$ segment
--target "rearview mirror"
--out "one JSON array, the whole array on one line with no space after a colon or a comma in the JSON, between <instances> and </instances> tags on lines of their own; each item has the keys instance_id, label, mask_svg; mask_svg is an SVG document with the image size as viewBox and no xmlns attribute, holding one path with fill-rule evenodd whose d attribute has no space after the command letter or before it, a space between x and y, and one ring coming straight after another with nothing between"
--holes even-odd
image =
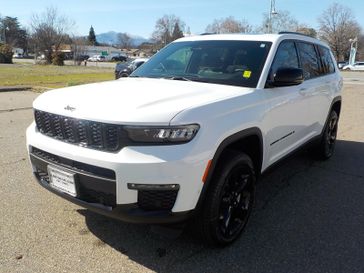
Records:
<instances>
[{"instance_id":1,"label":"rearview mirror","mask_svg":"<svg viewBox=\"0 0 364 273\"><path fill-rule=\"evenodd\" d=\"M285 68L278 68L273 78L273 82L271 82L271 85L278 87L290 86L297 85L301 84L304 80L303 74L303 70L299 68L294 68L289 67Z\"/></svg>"}]
</instances>

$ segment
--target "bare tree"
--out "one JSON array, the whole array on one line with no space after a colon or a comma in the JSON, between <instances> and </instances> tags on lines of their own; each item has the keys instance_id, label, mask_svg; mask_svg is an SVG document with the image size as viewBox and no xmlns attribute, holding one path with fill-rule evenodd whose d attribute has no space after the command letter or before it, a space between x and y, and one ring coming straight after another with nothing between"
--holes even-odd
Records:
<instances>
[{"instance_id":1,"label":"bare tree","mask_svg":"<svg viewBox=\"0 0 364 273\"><path fill-rule=\"evenodd\" d=\"M305 25L300 25L296 30L296 32L304 34L310 36L314 38L317 38L317 31L313 28L309 27Z\"/></svg>"},{"instance_id":2,"label":"bare tree","mask_svg":"<svg viewBox=\"0 0 364 273\"><path fill-rule=\"evenodd\" d=\"M219 19L215 19L212 24L208 25L206 28L206 32L217 33L217 34L224 33L248 33L252 32L252 26L244 19L240 21L236 20L234 17L230 16L230 17Z\"/></svg>"},{"instance_id":3,"label":"bare tree","mask_svg":"<svg viewBox=\"0 0 364 273\"><path fill-rule=\"evenodd\" d=\"M164 16L156 21L155 29L152 35L152 39L157 43L163 46L166 45L174 40L173 35L174 29L177 24L182 34L185 28L185 23L178 17L174 15L164 15Z\"/></svg>"},{"instance_id":4,"label":"bare tree","mask_svg":"<svg viewBox=\"0 0 364 273\"><path fill-rule=\"evenodd\" d=\"M341 5L337 3L334 3L326 10L321 15L318 20L320 28L319 29L319 37L323 40L327 42L330 46L337 60L343 60L348 57L349 52L350 48L350 44L349 40L359 36L361 31L361 29L352 12L349 8Z\"/></svg>"},{"instance_id":5,"label":"bare tree","mask_svg":"<svg viewBox=\"0 0 364 273\"><path fill-rule=\"evenodd\" d=\"M118 33L117 39L118 41L119 46L122 48L129 49L132 45L132 41L130 36L126 33Z\"/></svg>"},{"instance_id":6,"label":"bare tree","mask_svg":"<svg viewBox=\"0 0 364 273\"><path fill-rule=\"evenodd\" d=\"M47 63L51 63L53 51L57 52L61 44L70 39L67 33L68 33L74 24L74 23L64 16L59 15L57 9L52 7L48 7L44 13L38 14L34 14L31 19L32 39L35 45L37 51L43 52L46 58Z\"/></svg>"},{"instance_id":7,"label":"bare tree","mask_svg":"<svg viewBox=\"0 0 364 273\"><path fill-rule=\"evenodd\" d=\"M364 59L364 36L363 34L359 34L361 35L358 38L358 46L359 44L357 55L356 55L358 60L360 60Z\"/></svg>"},{"instance_id":8,"label":"bare tree","mask_svg":"<svg viewBox=\"0 0 364 273\"><path fill-rule=\"evenodd\" d=\"M74 64L76 64L80 65L83 60L85 59L86 53L86 46L89 45L89 41L88 41L87 37L78 37L74 36L73 38L72 36L72 48Z\"/></svg>"},{"instance_id":9,"label":"bare tree","mask_svg":"<svg viewBox=\"0 0 364 273\"><path fill-rule=\"evenodd\" d=\"M281 10L272 16L272 33L277 33L283 31L290 31L294 32L295 30L296 32L299 27L299 25L298 21L287 11ZM263 17L263 23L261 27L256 31L260 32L267 33L269 28L269 14L264 12Z\"/></svg>"}]
</instances>

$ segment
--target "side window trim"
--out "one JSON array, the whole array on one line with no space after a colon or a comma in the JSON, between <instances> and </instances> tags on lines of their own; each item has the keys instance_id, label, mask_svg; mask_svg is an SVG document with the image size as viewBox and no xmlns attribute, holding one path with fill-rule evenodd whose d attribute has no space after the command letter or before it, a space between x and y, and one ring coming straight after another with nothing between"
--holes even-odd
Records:
<instances>
[{"instance_id":1,"label":"side window trim","mask_svg":"<svg viewBox=\"0 0 364 273\"><path fill-rule=\"evenodd\" d=\"M319 44L306 41L302 40L292 39L286 39L282 41L281 41L277 47L277 50L270 66L269 73L267 77L266 84L270 79L272 68L277 57L277 54L280 47L283 43L288 42L292 42L294 45L295 50L298 62L298 67L302 69L303 69L302 63L302 59L300 54L299 49L298 43L304 43L312 45L314 47L316 54L317 62L319 67L319 71L322 71L319 75L312 78L305 79L305 81L316 79L330 74L334 74L336 71L335 65L333 65L334 70L332 71L334 72L325 71L327 70L324 65L323 60L323 56L320 51L318 47L322 47L330 51L329 52L330 61L334 64L334 60L332 58L331 53L331 49Z\"/></svg>"},{"instance_id":2,"label":"side window trim","mask_svg":"<svg viewBox=\"0 0 364 273\"><path fill-rule=\"evenodd\" d=\"M327 68L324 65L323 61L323 57L320 52L319 47L319 45L317 44L313 44L316 52L316 54L318 58L319 63L319 67L320 75L318 77L327 75L328 74L329 74L327 70L326 72Z\"/></svg>"},{"instance_id":3,"label":"side window trim","mask_svg":"<svg viewBox=\"0 0 364 273\"><path fill-rule=\"evenodd\" d=\"M299 68L301 68L303 70L301 57L299 53L299 48L298 44L299 40L295 40L293 41L295 45L296 52L298 59Z\"/></svg>"}]
</instances>

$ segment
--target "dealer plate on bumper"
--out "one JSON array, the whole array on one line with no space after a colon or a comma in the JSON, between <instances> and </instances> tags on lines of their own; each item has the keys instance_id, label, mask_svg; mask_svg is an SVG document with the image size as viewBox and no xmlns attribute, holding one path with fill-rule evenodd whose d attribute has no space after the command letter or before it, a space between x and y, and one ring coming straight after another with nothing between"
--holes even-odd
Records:
<instances>
[{"instance_id":1,"label":"dealer plate on bumper","mask_svg":"<svg viewBox=\"0 0 364 273\"><path fill-rule=\"evenodd\" d=\"M48 165L47 170L48 168L48 173L50 181L50 186L55 189L75 197L77 196L75 181L75 174L70 172L68 172L51 165Z\"/></svg>"}]
</instances>

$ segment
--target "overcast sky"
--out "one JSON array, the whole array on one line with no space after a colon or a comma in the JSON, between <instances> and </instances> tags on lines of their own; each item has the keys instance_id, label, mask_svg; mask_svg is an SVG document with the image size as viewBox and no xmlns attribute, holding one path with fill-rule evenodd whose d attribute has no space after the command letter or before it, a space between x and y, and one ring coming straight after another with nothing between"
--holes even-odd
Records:
<instances>
[{"instance_id":1,"label":"overcast sky","mask_svg":"<svg viewBox=\"0 0 364 273\"><path fill-rule=\"evenodd\" d=\"M50 6L56 7L60 13L75 21L76 26L72 34L79 35L87 35L91 24L94 27L96 34L111 31L124 32L149 38L154 28L156 20L166 14L174 14L180 17L190 28L192 33L198 34L204 32L207 25L217 18L232 16L239 20L245 18L251 25L261 25L263 13L269 11L270 0L228 0L224 1L210 0L157 0L153 1L149 0L128 1L124 0L33 0L0 0L0 15L5 16L18 17L21 24L28 27L32 14L40 13ZM288 10L299 22L317 28L317 17L335 1L323 0L276 0L276 10ZM364 28L364 0L338 0L337 2L351 8L360 25Z\"/></svg>"}]
</instances>

